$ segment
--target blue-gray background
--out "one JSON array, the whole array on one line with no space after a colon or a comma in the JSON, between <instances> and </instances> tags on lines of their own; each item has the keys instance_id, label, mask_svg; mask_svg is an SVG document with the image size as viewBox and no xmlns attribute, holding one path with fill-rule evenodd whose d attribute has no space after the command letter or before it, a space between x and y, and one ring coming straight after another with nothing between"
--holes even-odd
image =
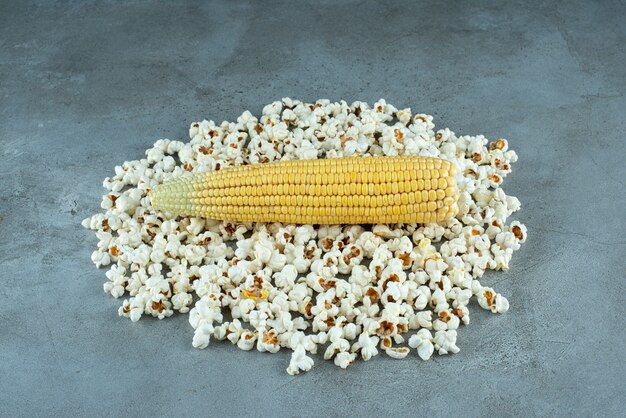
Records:
<instances>
[{"instance_id":1,"label":"blue-gray background","mask_svg":"<svg viewBox=\"0 0 626 418\"><path fill-rule=\"evenodd\" d=\"M623 414L626 382L624 288L626 265L625 121L626 7L622 1L520 2L516 1L344 2L160 2L156 0L113 2L73 1L1 1L0 12L0 416L232 415L247 416L353 415L496 416L615 416ZM192 332L185 314L165 321L143 320L135 324L117 316L118 301L103 294L104 270L96 270L88 259L96 243L93 234L80 228L79 221L99 209L102 179L124 160L139 158L156 138L186 139L189 123L200 119L231 120L247 108L258 114L265 103L287 96L311 101L320 98L372 101L382 97L397 106L433 114L437 125L462 134L484 134L490 138L506 137L521 156L504 188L521 199L524 208L517 217L528 225L530 238L513 259L510 272L488 274L483 281L511 299L510 313L497 317L472 306L472 325L459 331L460 354L423 362L413 356L401 362L382 356L344 371L317 358L313 371L293 378L285 373L290 353L268 354L238 351L228 343L215 343L202 352L191 347Z\"/></svg>"}]
</instances>

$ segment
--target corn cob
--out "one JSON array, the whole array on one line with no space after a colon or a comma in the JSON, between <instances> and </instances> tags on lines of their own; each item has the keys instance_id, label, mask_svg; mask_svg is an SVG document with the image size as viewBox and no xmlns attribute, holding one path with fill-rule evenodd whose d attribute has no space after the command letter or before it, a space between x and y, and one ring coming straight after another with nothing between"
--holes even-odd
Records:
<instances>
[{"instance_id":1,"label":"corn cob","mask_svg":"<svg viewBox=\"0 0 626 418\"><path fill-rule=\"evenodd\" d=\"M350 157L346 158L292 161L239 166L218 171L206 172L185 176L158 186L150 192L151 205L156 209L176 214L239 222L275 222L299 224L356 224L444 222L456 215L458 192L455 180L456 169L449 161L428 157Z\"/></svg>"}]
</instances>

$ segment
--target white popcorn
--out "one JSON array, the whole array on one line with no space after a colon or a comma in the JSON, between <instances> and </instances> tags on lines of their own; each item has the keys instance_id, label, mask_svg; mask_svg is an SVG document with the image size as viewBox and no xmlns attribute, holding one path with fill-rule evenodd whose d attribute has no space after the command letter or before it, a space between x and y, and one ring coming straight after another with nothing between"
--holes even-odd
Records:
<instances>
[{"instance_id":1,"label":"white popcorn","mask_svg":"<svg viewBox=\"0 0 626 418\"><path fill-rule=\"evenodd\" d=\"M257 310L254 310L249 313L249 319L250 325L252 325L257 330L261 329L261 330L266 328L267 320L268 316L266 312L261 311Z\"/></svg>"},{"instance_id":2,"label":"white popcorn","mask_svg":"<svg viewBox=\"0 0 626 418\"><path fill-rule=\"evenodd\" d=\"M104 252L97 250L92 253L91 258L92 262L99 268L101 266L105 266L110 264L111 260L108 252Z\"/></svg>"},{"instance_id":3,"label":"white popcorn","mask_svg":"<svg viewBox=\"0 0 626 418\"><path fill-rule=\"evenodd\" d=\"M513 249L509 248L502 249L498 244L494 244L491 248L491 252L493 253L494 257L493 259L496 265L495 268L497 270L503 270L505 271L509 269L509 261L512 259Z\"/></svg>"},{"instance_id":4,"label":"white popcorn","mask_svg":"<svg viewBox=\"0 0 626 418\"><path fill-rule=\"evenodd\" d=\"M318 150L314 147L312 143L307 140L303 140L299 147L295 151L295 155L298 159L302 160L306 160L315 159L318 157Z\"/></svg>"},{"instance_id":5,"label":"white popcorn","mask_svg":"<svg viewBox=\"0 0 626 418\"><path fill-rule=\"evenodd\" d=\"M123 193L116 199L114 208L120 212L132 213L139 204L139 201L141 197L141 192L137 189L133 189L127 193Z\"/></svg>"},{"instance_id":6,"label":"white popcorn","mask_svg":"<svg viewBox=\"0 0 626 418\"><path fill-rule=\"evenodd\" d=\"M201 246L192 245L184 246L184 250L182 252L183 257L189 264L194 265L199 265L202 261L206 254L206 250Z\"/></svg>"},{"instance_id":7,"label":"white popcorn","mask_svg":"<svg viewBox=\"0 0 626 418\"><path fill-rule=\"evenodd\" d=\"M469 312L468 308L464 305L461 305L456 308L455 313L460 319L462 321L464 325L469 325L470 321Z\"/></svg>"},{"instance_id":8,"label":"white popcorn","mask_svg":"<svg viewBox=\"0 0 626 418\"><path fill-rule=\"evenodd\" d=\"M453 305L454 307L465 306L469 303L472 293L471 289L463 289L458 287L454 287L450 293L450 298L454 299Z\"/></svg>"},{"instance_id":9,"label":"white popcorn","mask_svg":"<svg viewBox=\"0 0 626 418\"><path fill-rule=\"evenodd\" d=\"M296 279L298 275L298 271L296 267L292 265L285 265L280 272L274 274L274 281L276 286L284 289L288 291L293 288Z\"/></svg>"},{"instance_id":10,"label":"white popcorn","mask_svg":"<svg viewBox=\"0 0 626 418\"><path fill-rule=\"evenodd\" d=\"M196 328L195 330L193 339L192 344L195 348L203 349L207 347L210 341L210 339L214 330L213 325L205 323Z\"/></svg>"},{"instance_id":11,"label":"white popcorn","mask_svg":"<svg viewBox=\"0 0 626 418\"><path fill-rule=\"evenodd\" d=\"M341 256L341 252L336 250L327 252L321 259L313 261L311 268L311 272L319 276L326 278L331 278L336 276L339 271L338 269L339 259Z\"/></svg>"},{"instance_id":12,"label":"white popcorn","mask_svg":"<svg viewBox=\"0 0 626 418\"><path fill-rule=\"evenodd\" d=\"M234 319L232 322L228 323L228 326L225 337L233 344L237 344L244 330L241 325L241 323L238 319Z\"/></svg>"},{"instance_id":13,"label":"white popcorn","mask_svg":"<svg viewBox=\"0 0 626 418\"><path fill-rule=\"evenodd\" d=\"M342 369L346 369L348 367L353 363L356 358L356 354L347 352L346 351L342 351L335 356L334 361L335 365L342 368Z\"/></svg>"},{"instance_id":14,"label":"white popcorn","mask_svg":"<svg viewBox=\"0 0 626 418\"><path fill-rule=\"evenodd\" d=\"M328 346L325 352L324 357L325 360L328 360L334 357L338 353L344 352L350 350L350 345L348 341L342 338L338 338Z\"/></svg>"},{"instance_id":15,"label":"white popcorn","mask_svg":"<svg viewBox=\"0 0 626 418\"><path fill-rule=\"evenodd\" d=\"M348 323L343 326L343 336L348 340L354 340L359 333L360 331L360 327L353 323Z\"/></svg>"},{"instance_id":16,"label":"white popcorn","mask_svg":"<svg viewBox=\"0 0 626 418\"><path fill-rule=\"evenodd\" d=\"M307 356L303 345L299 345L294 349L287 371L291 375L296 375L300 373L300 371L309 371L312 367L314 363L313 359Z\"/></svg>"},{"instance_id":17,"label":"white popcorn","mask_svg":"<svg viewBox=\"0 0 626 418\"><path fill-rule=\"evenodd\" d=\"M434 321L432 326L433 330L437 331L448 330L454 330L458 329L461 320L448 309L438 311L438 318Z\"/></svg>"},{"instance_id":18,"label":"white popcorn","mask_svg":"<svg viewBox=\"0 0 626 418\"><path fill-rule=\"evenodd\" d=\"M421 329L415 334L410 338L408 343L410 347L417 349L418 355L423 360L428 360L432 355L434 351L434 346L432 342L433 338L429 330L425 329Z\"/></svg>"},{"instance_id":19,"label":"white popcorn","mask_svg":"<svg viewBox=\"0 0 626 418\"><path fill-rule=\"evenodd\" d=\"M430 329L433 327L432 315L432 311L420 311L411 316L410 320L409 325L411 329L423 328Z\"/></svg>"},{"instance_id":20,"label":"white popcorn","mask_svg":"<svg viewBox=\"0 0 626 418\"><path fill-rule=\"evenodd\" d=\"M248 351L254 348L257 337L256 333L249 330L242 331L242 333L237 343L237 345L240 349Z\"/></svg>"},{"instance_id":21,"label":"white popcorn","mask_svg":"<svg viewBox=\"0 0 626 418\"><path fill-rule=\"evenodd\" d=\"M391 347L385 349L385 353L391 357L395 359L402 359L406 357L409 353L410 351L408 348L404 347Z\"/></svg>"},{"instance_id":22,"label":"white popcorn","mask_svg":"<svg viewBox=\"0 0 626 418\"><path fill-rule=\"evenodd\" d=\"M280 271L285 264L286 260L285 256L275 249L270 239L265 235L255 243L254 252L254 256L273 271Z\"/></svg>"},{"instance_id":23,"label":"white popcorn","mask_svg":"<svg viewBox=\"0 0 626 418\"><path fill-rule=\"evenodd\" d=\"M526 240L527 234L527 230L526 226L516 221L515 221L510 224L510 229L514 236L519 242L520 243L524 243Z\"/></svg>"},{"instance_id":24,"label":"white popcorn","mask_svg":"<svg viewBox=\"0 0 626 418\"><path fill-rule=\"evenodd\" d=\"M190 142L159 140L147 151L145 158L115 166L113 174L102 182L106 192L101 202L102 212L82 220L81 225L96 232L98 243L91 257L96 267L107 266L105 291L117 298L129 293L117 313L137 322L144 314L164 319L176 311L189 314L189 321L194 330L193 345L201 349L209 345L211 338L227 339L241 349L275 353L282 347L294 350L287 372L294 374L311 369L313 361L306 353L316 354L319 347L326 347L324 357L345 369L359 356L367 361L382 351L394 358L405 358L410 350L399 345L407 341L422 359L457 352L456 331L461 324L469 324L469 301L475 296L480 306L498 314L509 310L508 300L477 280L488 270L507 270L513 255L527 239L527 227L516 221L507 223L507 219L522 206L517 198L505 194L501 186L518 157L504 138L490 142L482 136L458 136L448 129L435 130L431 115L413 114L409 108L399 110L382 99L375 104L320 101L310 104L286 98L267 105L259 119L246 110L235 122L215 123L207 120L190 124ZM352 225L330 225L324 226L225 222L156 212L150 205L147 192L161 183L186 174L279 160L334 158L351 155L410 155L437 156L455 163L460 194L458 216L444 224ZM233 321L223 322L223 314L230 312ZM418 332L408 338L409 329Z\"/></svg>"},{"instance_id":25,"label":"white popcorn","mask_svg":"<svg viewBox=\"0 0 626 418\"><path fill-rule=\"evenodd\" d=\"M143 244L131 252L131 261L136 264L140 266L146 266L150 260L151 252L151 248L147 245Z\"/></svg>"},{"instance_id":26,"label":"white popcorn","mask_svg":"<svg viewBox=\"0 0 626 418\"><path fill-rule=\"evenodd\" d=\"M189 321L193 328L196 330L194 335L193 346L197 348L204 348L209 344L210 338L214 330L214 322L222 322L222 316L219 305L219 302L215 299L208 296L204 296L197 302L195 306L190 312Z\"/></svg>"},{"instance_id":27,"label":"white popcorn","mask_svg":"<svg viewBox=\"0 0 626 418\"><path fill-rule=\"evenodd\" d=\"M263 331L257 341L257 350L261 352L266 352L275 353L279 351L280 347L278 338L277 333L274 329L270 331Z\"/></svg>"},{"instance_id":28,"label":"white popcorn","mask_svg":"<svg viewBox=\"0 0 626 418\"><path fill-rule=\"evenodd\" d=\"M104 284L104 288L105 292L110 293L113 297L118 298L122 296L125 292L125 287L127 284L127 278L125 277L126 269L121 266L113 266L106 274L109 281Z\"/></svg>"},{"instance_id":29,"label":"white popcorn","mask_svg":"<svg viewBox=\"0 0 626 418\"><path fill-rule=\"evenodd\" d=\"M228 331L229 323L225 322L215 327L214 326L213 337L221 341L226 339L226 336Z\"/></svg>"},{"instance_id":30,"label":"white popcorn","mask_svg":"<svg viewBox=\"0 0 626 418\"><path fill-rule=\"evenodd\" d=\"M371 258L377 249L383 241L380 237L369 231L366 231L361 234L358 239L356 243L363 250L366 257Z\"/></svg>"},{"instance_id":31,"label":"white popcorn","mask_svg":"<svg viewBox=\"0 0 626 418\"><path fill-rule=\"evenodd\" d=\"M183 313L189 312L189 307L194 299L191 294L185 292L181 292L176 294L172 296L173 309Z\"/></svg>"},{"instance_id":32,"label":"white popcorn","mask_svg":"<svg viewBox=\"0 0 626 418\"><path fill-rule=\"evenodd\" d=\"M140 294L130 300L130 308L129 317L132 322L137 322L145 311L146 301L148 298L148 293L143 293L145 294Z\"/></svg>"},{"instance_id":33,"label":"white popcorn","mask_svg":"<svg viewBox=\"0 0 626 418\"><path fill-rule=\"evenodd\" d=\"M352 352L359 351L363 360L367 361L378 354L377 346L379 342L379 338L376 336L371 337L367 332L363 332L359 337L358 342L352 345Z\"/></svg>"},{"instance_id":34,"label":"white popcorn","mask_svg":"<svg viewBox=\"0 0 626 418\"><path fill-rule=\"evenodd\" d=\"M504 313L508 311L509 307L509 303L507 299L503 296L496 292L491 288L487 287L483 287L478 294L478 301L481 307L485 309L490 310L494 313Z\"/></svg>"},{"instance_id":35,"label":"white popcorn","mask_svg":"<svg viewBox=\"0 0 626 418\"><path fill-rule=\"evenodd\" d=\"M185 229L192 235L198 235L204 228L205 224L204 220L194 217L190 219L189 225Z\"/></svg>"},{"instance_id":36,"label":"white popcorn","mask_svg":"<svg viewBox=\"0 0 626 418\"><path fill-rule=\"evenodd\" d=\"M434 349L438 350L438 354L443 355L453 353L457 353L461 350L456 346L457 332L453 330L447 331L436 331L434 339Z\"/></svg>"}]
</instances>

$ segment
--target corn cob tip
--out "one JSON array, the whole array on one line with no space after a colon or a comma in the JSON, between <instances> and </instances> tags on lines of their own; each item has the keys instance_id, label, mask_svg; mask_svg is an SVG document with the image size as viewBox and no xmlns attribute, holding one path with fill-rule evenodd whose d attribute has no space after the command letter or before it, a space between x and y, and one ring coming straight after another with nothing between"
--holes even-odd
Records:
<instances>
[{"instance_id":1,"label":"corn cob tip","mask_svg":"<svg viewBox=\"0 0 626 418\"><path fill-rule=\"evenodd\" d=\"M162 200L162 185L159 185L154 188L153 188L148 192L147 196L149 200L149 203L152 208L158 210L159 210L163 209L159 207L159 201Z\"/></svg>"}]
</instances>

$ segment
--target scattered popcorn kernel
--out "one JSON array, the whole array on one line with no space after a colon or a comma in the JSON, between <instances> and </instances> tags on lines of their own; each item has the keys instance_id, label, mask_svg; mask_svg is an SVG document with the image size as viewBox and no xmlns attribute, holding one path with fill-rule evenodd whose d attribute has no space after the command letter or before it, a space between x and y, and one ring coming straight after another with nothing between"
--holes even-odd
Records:
<instances>
[{"instance_id":1,"label":"scattered popcorn kernel","mask_svg":"<svg viewBox=\"0 0 626 418\"><path fill-rule=\"evenodd\" d=\"M298 345L296 349L293 351L287 372L291 375L296 375L303 371L305 372L311 369L314 363L313 359L307 356L303 345Z\"/></svg>"},{"instance_id":2,"label":"scattered popcorn kernel","mask_svg":"<svg viewBox=\"0 0 626 418\"><path fill-rule=\"evenodd\" d=\"M420 358L424 360L428 360L432 355L434 351L434 346L432 342L433 338L429 330L425 329L421 329L409 339L409 346L417 349L418 354Z\"/></svg>"},{"instance_id":3,"label":"scattered popcorn kernel","mask_svg":"<svg viewBox=\"0 0 626 418\"><path fill-rule=\"evenodd\" d=\"M354 361L356 358L356 354L347 352L343 351L345 352L341 352L335 356L334 361L335 364L343 369L345 369L351 365Z\"/></svg>"},{"instance_id":4,"label":"scattered popcorn kernel","mask_svg":"<svg viewBox=\"0 0 626 418\"><path fill-rule=\"evenodd\" d=\"M404 347L390 347L392 348L387 348L385 351L386 354L395 359L402 359L406 357L409 353L410 351L408 348Z\"/></svg>"}]
</instances>

